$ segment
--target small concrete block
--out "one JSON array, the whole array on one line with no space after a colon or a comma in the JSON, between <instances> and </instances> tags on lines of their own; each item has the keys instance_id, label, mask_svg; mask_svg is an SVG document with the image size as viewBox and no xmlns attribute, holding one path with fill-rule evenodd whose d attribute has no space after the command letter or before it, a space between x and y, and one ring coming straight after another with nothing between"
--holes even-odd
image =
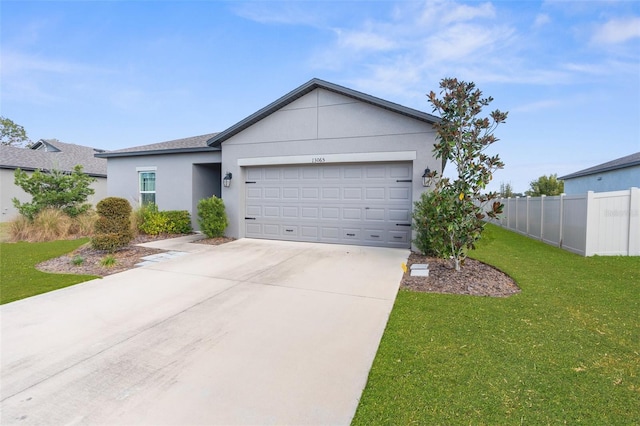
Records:
<instances>
[{"instance_id":1,"label":"small concrete block","mask_svg":"<svg viewBox=\"0 0 640 426\"><path fill-rule=\"evenodd\" d=\"M428 264L414 264L412 265L411 266L411 276L421 276L428 277L429 273Z\"/></svg>"},{"instance_id":2,"label":"small concrete block","mask_svg":"<svg viewBox=\"0 0 640 426\"><path fill-rule=\"evenodd\" d=\"M428 271L428 264L412 264L411 266L411 270L422 270L427 269Z\"/></svg>"}]
</instances>

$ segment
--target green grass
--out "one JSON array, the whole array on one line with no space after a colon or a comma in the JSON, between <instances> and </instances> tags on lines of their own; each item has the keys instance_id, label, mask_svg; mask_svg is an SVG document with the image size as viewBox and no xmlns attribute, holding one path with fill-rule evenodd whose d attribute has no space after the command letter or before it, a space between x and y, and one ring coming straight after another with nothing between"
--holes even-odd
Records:
<instances>
[{"instance_id":1,"label":"green grass","mask_svg":"<svg viewBox=\"0 0 640 426\"><path fill-rule=\"evenodd\" d=\"M83 239L36 243L0 243L0 304L7 303L93 279L99 277L87 275L57 274L44 273L35 269L35 265L43 261L63 255L72 251L88 241L88 238Z\"/></svg>"},{"instance_id":2,"label":"green grass","mask_svg":"<svg viewBox=\"0 0 640 426\"><path fill-rule=\"evenodd\" d=\"M400 290L353 423L357 425L383 424L466 425L519 425L560 424L621 425L640 424L640 257L581 257L494 226L488 226L487 237L471 256L497 267L514 278L522 290L521 294L507 298L487 298L468 296L429 294Z\"/></svg>"}]
</instances>

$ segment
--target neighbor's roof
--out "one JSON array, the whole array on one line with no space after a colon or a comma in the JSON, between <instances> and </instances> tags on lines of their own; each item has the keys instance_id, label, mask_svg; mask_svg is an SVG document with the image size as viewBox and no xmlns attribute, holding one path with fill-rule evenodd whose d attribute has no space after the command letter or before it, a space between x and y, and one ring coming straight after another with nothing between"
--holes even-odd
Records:
<instances>
[{"instance_id":1,"label":"neighbor's roof","mask_svg":"<svg viewBox=\"0 0 640 426\"><path fill-rule=\"evenodd\" d=\"M94 156L100 150L85 146L60 142L54 139L41 139L30 148L21 148L10 146L0 146L0 168L9 169L21 169L31 171L39 169L44 170L54 169L69 172L77 165L82 165L85 173L97 177L106 177L107 173L106 161Z\"/></svg>"},{"instance_id":2,"label":"neighbor's roof","mask_svg":"<svg viewBox=\"0 0 640 426\"><path fill-rule=\"evenodd\" d=\"M218 151L219 149L208 146L207 142L210 138L215 137L217 133L208 134L163 142L134 147L111 151L101 152L95 156L101 158L122 157L148 155L194 152L205 152Z\"/></svg>"},{"instance_id":3,"label":"neighbor's roof","mask_svg":"<svg viewBox=\"0 0 640 426\"><path fill-rule=\"evenodd\" d=\"M207 143L211 146L218 146L226 140L249 127L278 110L314 90L320 88L330 91L367 103L416 119L430 123L438 122L440 119L436 116L391 102L328 82L315 78L297 88L224 131L209 139Z\"/></svg>"},{"instance_id":4,"label":"neighbor's roof","mask_svg":"<svg viewBox=\"0 0 640 426\"><path fill-rule=\"evenodd\" d=\"M640 165L640 152L639 152L623 157L595 166L558 178L563 180L586 176L609 171Z\"/></svg>"}]
</instances>

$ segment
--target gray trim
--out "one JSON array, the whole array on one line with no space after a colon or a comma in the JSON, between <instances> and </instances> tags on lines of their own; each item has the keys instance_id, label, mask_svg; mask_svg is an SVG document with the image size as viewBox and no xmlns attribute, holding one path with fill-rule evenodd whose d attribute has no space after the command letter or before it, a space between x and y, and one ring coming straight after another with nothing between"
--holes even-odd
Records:
<instances>
[{"instance_id":1,"label":"gray trim","mask_svg":"<svg viewBox=\"0 0 640 426\"><path fill-rule=\"evenodd\" d=\"M640 152L639 152L591 167L574 173L559 177L558 179L563 180L586 176L630 167L640 165Z\"/></svg>"},{"instance_id":2,"label":"gray trim","mask_svg":"<svg viewBox=\"0 0 640 426\"><path fill-rule=\"evenodd\" d=\"M107 152L96 154L95 153L95 157L100 158L129 157L138 156L157 155L183 153L210 152L217 152L221 150L219 148L209 147L203 147L201 148L184 148L162 149L152 150L146 151L124 152Z\"/></svg>"},{"instance_id":3,"label":"gray trim","mask_svg":"<svg viewBox=\"0 0 640 426\"><path fill-rule=\"evenodd\" d=\"M225 141L292 102L318 88L320 88L330 91L404 115L415 119L429 123L435 123L441 120L439 117L391 102L328 82L315 78L290 92L263 108L222 132L214 136L207 140L208 145L214 147L218 147Z\"/></svg>"},{"instance_id":4,"label":"gray trim","mask_svg":"<svg viewBox=\"0 0 640 426\"><path fill-rule=\"evenodd\" d=\"M45 168L22 167L18 166L6 165L0 164L0 169L13 170L19 169L25 171L34 172L37 170L46 171L50 169ZM93 177L100 178L107 178L107 174L88 173L84 172L83 174ZM63 171L66 173L70 173L70 171Z\"/></svg>"}]
</instances>

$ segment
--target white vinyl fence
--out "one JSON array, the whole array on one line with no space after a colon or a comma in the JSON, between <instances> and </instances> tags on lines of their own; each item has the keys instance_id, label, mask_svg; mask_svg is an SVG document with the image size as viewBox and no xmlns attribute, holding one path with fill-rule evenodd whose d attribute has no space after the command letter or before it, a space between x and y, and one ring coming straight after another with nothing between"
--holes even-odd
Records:
<instances>
[{"instance_id":1,"label":"white vinyl fence","mask_svg":"<svg viewBox=\"0 0 640 426\"><path fill-rule=\"evenodd\" d=\"M507 198L498 200L504 204L504 210L499 219L491 221L498 225L584 256L601 255L621 255L636 256L640 255L640 189L634 187L628 190L597 193L591 191L586 194L553 196Z\"/></svg>"}]
</instances>

